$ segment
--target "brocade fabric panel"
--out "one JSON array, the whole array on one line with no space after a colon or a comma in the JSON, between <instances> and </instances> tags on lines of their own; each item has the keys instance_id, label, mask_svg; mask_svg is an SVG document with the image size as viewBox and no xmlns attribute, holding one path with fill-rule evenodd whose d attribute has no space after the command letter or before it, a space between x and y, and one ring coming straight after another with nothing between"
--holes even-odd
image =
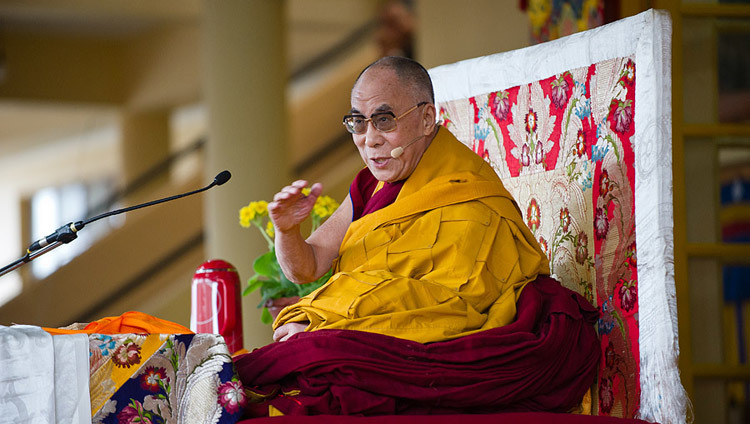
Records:
<instances>
[{"instance_id":1,"label":"brocade fabric panel","mask_svg":"<svg viewBox=\"0 0 750 424\"><path fill-rule=\"evenodd\" d=\"M516 198L527 223L550 256L552 271L563 283L585 295L601 312L598 330L601 337L602 365L596 391L598 414L642 418L650 421L685 423L689 401L679 377L676 294L674 281L671 134L671 23L668 12L651 10L604 26L523 49L476 58L430 69L441 120L458 138L491 163Z\"/></svg>"},{"instance_id":2,"label":"brocade fabric panel","mask_svg":"<svg viewBox=\"0 0 750 424\"><path fill-rule=\"evenodd\" d=\"M639 397L638 305L634 207L634 154L632 144L636 73L633 57L614 59L567 71L536 82L446 103L440 106L440 117L444 125L479 155L490 163L518 202L525 220L549 258L551 273L566 286L580 293L601 310L598 326L603 356L597 391L599 412L624 417L636 416Z\"/></svg>"},{"instance_id":3,"label":"brocade fabric panel","mask_svg":"<svg viewBox=\"0 0 750 424\"><path fill-rule=\"evenodd\" d=\"M212 334L169 335L163 334L119 334L115 335L91 334L89 338L91 410L93 414L92 423L235 423L241 415L245 404L245 396L236 374L228 349L221 336Z\"/></svg>"}]
</instances>

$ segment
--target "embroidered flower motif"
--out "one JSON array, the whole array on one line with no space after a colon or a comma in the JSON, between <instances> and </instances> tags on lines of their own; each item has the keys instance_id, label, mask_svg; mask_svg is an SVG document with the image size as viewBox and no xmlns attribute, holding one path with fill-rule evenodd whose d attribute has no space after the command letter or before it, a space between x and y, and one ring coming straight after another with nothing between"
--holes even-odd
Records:
<instances>
[{"instance_id":1,"label":"embroidered flower motif","mask_svg":"<svg viewBox=\"0 0 750 424\"><path fill-rule=\"evenodd\" d=\"M591 115L591 109L590 100L587 96L587 91L585 85L575 80L575 91L574 96L577 101L576 102L574 110L575 115L582 120L587 117Z\"/></svg>"},{"instance_id":2,"label":"embroidered flower motif","mask_svg":"<svg viewBox=\"0 0 750 424\"><path fill-rule=\"evenodd\" d=\"M632 60L628 60L622 72L621 73L622 77L622 81L628 86L632 86L635 80L635 64Z\"/></svg>"},{"instance_id":3,"label":"embroidered flower motif","mask_svg":"<svg viewBox=\"0 0 750 424\"><path fill-rule=\"evenodd\" d=\"M510 110L510 102L507 91L500 91L489 94L488 105L490 109L490 112L498 122L505 121L508 117Z\"/></svg>"},{"instance_id":4,"label":"embroidered flower motif","mask_svg":"<svg viewBox=\"0 0 750 424\"><path fill-rule=\"evenodd\" d=\"M599 395L600 409L602 413L608 414L610 413L614 403L613 383L611 376L600 380L599 389Z\"/></svg>"},{"instance_id":5,"label":"embroidered flower motif","mask_svg":"<svg viewBox=\"0 0 750 424\"><path fill-rule=\"evenodd\" d=\"M439 116L440 121L443 126L447 128L453 123L444 107L440 107Z\"/></svg>"},{"instance_id":6,"label":"embroidered flower motif","mask_svg":"<svg viewBox=\"0 0 750 424\"><path fill-rule=\"evenodd\" d=\"M581 187L582 191L592 188L592 175L594 166L588 161L581 161L579 164L581 169L575 178L577 182Z\"/></svg>"},{"instance_id":7,"label":"embroidered flower motif","mask_svg":"<svg viewBox=\"0 0 750 424\"><path fill-rule=\"evenodd\" d=\"M609 137L606 126L607 122L606 117L597 127L596 134L597 132L597 139L596 144L591 146L591 158L593 162L597 162L602 160L605 157L609 150L609 141L606 139Z\"/></svg>"},{"instance_id":8,"label":"embroidered flower motif","mask_svg":"<svg viewBox=\"0 0 750 424\"><path fill-rule=\"evenodd\" d=\"M634 281L627 281L623 279L618 280L620 284L619 292L622 310L629 312L634 308L637 301L637 293L636 286Z\"/></svg>"},{"instance_id":9,"label":"embroidered flower motif","mask_svg":"<svg viewBox=\"0 0 750 424\"><path fill-rule=\"evenodd\" d=\"M156 393L160 388L160 382L168 383L168 380L165 368L161 367L157 367L149 366L144 371L140 378L140 382L141 388Z\"/></svg>"},{"instance_id":10,"label":"embroidered flower motif","mask_svg":"<svg viewBox=\"0 0 750 424\"><path fill-rule=\"evenodd\" d=\"M539 241L540 246L545 254L549 255L549 249L548 244L545 238L543 237L539 237L538 243Z\"/></svg>"},{"instance_id":11,"label":"embroidered flower motif","mask_svg":"<svg viewBox=\"0 0 750 424\"><path fill-rule=\"evenodd\" d=\"M588 257L588 238L586 232L580 231L576 238L575 249L575 254L576 262L582 265L585 264Z\"/></svg>"},{"instance_id":12,"label":"embroidered flower motif","mask_svg":"<svg viewBox=\"0 0 750 424\"><path fill-rule=\"evenodd\" d=\"M565 207L560 209L560 218L562 229L563 232L567 233L569 229L569 226L571 222L570 214L568 209L569 208Z\"/></svg>"},{"instance_id":13,"label":"embroidered flower motif","mask_svg":"<svg viewBox=\"0 0 750 424\"><path fill-rule=\"evenodd\" d=\"M122 410L117 416L119 424L129 424L133 423L144 424L152 424L152 414L143 408L143 405L138 401L134 399L131 399L131 403Z\"/></svg>"},{"instance_id":14,"label":"embroidered flower motif","mask_svg":"<svg viewBox=\"0 0 750 424\"><path fill-rule=\"evenodd\" d=\"M475 97L471 97L469 100L473 110L474 124L478 124L480 121L481 114L481 110L478 105Z\"/></svg>"},{"instance_id":15,"label":"embroidered flower motif","mask_svg":"<svg viewBox=\"0 0 750 424\"><path fill-rule=\"evenodd\" d=\"M228 381L219 386L217 390L218 394L218 403L231 414L234 414L244 409L247 403L247 399L242 384L235 377L230 381Z\"/></svg>"},{"instance_id":16,"label":"embroidered flower motif","mask_svg":"<svg viewBox=\"0 0 750 424\"><path fill-rule=\"evenodd\" d=\"M527 224L529 228L533 231L535 231L539 228L540 224L540 217L541 213L536 199L532 198L527 209Z\"/></svg>"},{"instance_id":17,"label":"embroidered flower motif","mask_svg":"<svg viewBox=\"0 0 750 424\"><path fill-rule=\"evenodd\" d=\"M104 404L95 414L92 418L92 424L102 424L107 417L111 414L116 412L117 408L117 401L110 398Z\"/></svg>"},{"instance_id":18,"label":"embroidered flower motif","mask_svg":"<svg viewBox=\"0 0 750 424\"><path fill-rule=\"evenodd\" d=\"M612 314L612 297L610 297L602 303L600 316L598 320L598 324L599 336L603 335L608 334L614 329L615 325L615 320Z\"/></svg>"},{"instance_id":19,"label":"embroidered flower motif","mask_svg":"<svg viewBox=\"0 0 750 424\"><path fill-rule=\"evenodd\" d=\"M606 368L610 368L609 369L613 368L615 364L616 354L614 347L614 345L610 342L609 342L605 350L605 356L604 354Z\"/></svg>"},{"instance_id":20,"label":"embroidered flower motif","mask_svg":"<svg viewBox=\"0 0 750 424\"><path fill-rule=\"evenodd\" d=\"M599 184L600 196L604 198L610 192L611 188L611 183L608 174L608 170L603 170L599 177Z\"/></svg>"},{"instance_id":21,"label":"embroidered flower motif","mask_svg":"<svg viewBox=\"0 0 750 424\"><path fill-rule=\"evenodd\" d=\"M626 256L626 263L630 266L634 268L638 267L637 266L636 248L635 243L635 242L631 242L627 249Z\"/></svg>"},{"instance_id":22,"label":"embroidered flower motif","mask_svg":"<svg viewBox=\"0 0 750 424\"><path fill-rule=\"evenodd\" d=\"M529 166L530 164L530 157L531 159L530 153L530 149L528 145L529 144L524 144L522 148L521 155L521 162L522 166Z\"/></svg>"},{"instance_id":23,"label":"embroidered flower motif","mask_svg":"<svg viewBox=\"0 0 750 424\"><path fill-rule=\"evenodd\" d=\"M541 141L536 144L535 149L535 163L537 164L541 164L544 160L544 149L543 144Z\"/></svg>"},{"instance_id":24,"label":"embroidered flower motif","mask_svg":"<svg viewBox=\"0 0 750 424\"><path fill-rule=\"evenodd\" d=\"M485 126L475 125L475 138L472 144L472 150L478 155L487 161L489 157L489 153L485 147L485 140L489 135L490 129Z\"/></svg>"},{"instance_id":25,"label":"embroidered flower motif","mask_svg":"<svg viewBox=\"0 0 750 424\"><path fill-rule=\"evenodd\" d=\"M578 158L582 158L586 153L586 142L584 133L580 128L577 133L576 142L574 148L574 152Z\"/></svg>"},{"instance_id":26,"label":"embroidered flower motif","mask_svg":"<svg viewBox=\"0 0 750 424\"><path fill-rule=\"evenodd\" d=\"M98 344L98 348L102 355L106 356L110 354L110 350L115 348L116 344L114 340L111 336L101 334L94 337L102 343Z\"/></svg>"},{"instance_id":27,"label":"embroidered flower motif","mask_svg":"<svg viewBox=\"0 0 750 424\"><path fill-rule=\"evenodd\" d=\"M568 99L568 90L569 86L566 80L562 74L560 77L551 83L551 99L553 104L559 109L563 109Z\"/></svg>"},{"instance_id":28,"label":"embroidered flower motif","mask_svg":"<svg viewBox=\"0 0 750 424\"><path fill-rule=\"evenodd\" d=\"M141 359L140 352L141 347L131 340L128 340L117 348L112 356L112 360L116 366L124 368L130 368L130 366L140 363Z\"/></svg>"},{"instance_id":29,"label":"embroidered flower motif","mask_svg":"<svg viewBox=\"0 0 750 424\"><path fill-rule=\"evenodd\" d=\"M525 121L526 127L526 131L530 134L536 131L537 127L537 116L536 112L532 109L529 109L529 111L526 115Z\"/></svg>"},{"instance_id":30,"label":"embroidered flower motif","mask_svg":"<svg viewBox=\"0 0 750 424\"><path fill-rule=\"evenodd\" d=\"M633 113L631 100L621 101L613 99L610 107L610 111L614 125L614 130L619 133L625 133L630 129Z\"/></svg>"},{"instance_id":31,"label":"embroidered flower motif","mask_svg":"<svg viewBox=\"0 0 750 424\"><path fill-rule=\"evenodd\" d=\"M606 238L607 233L609 229L609 223L608 216L607 212L605 208L597 208L594 219L595 234L596 238L600 240Z\"/></svg>"}]
</instances>

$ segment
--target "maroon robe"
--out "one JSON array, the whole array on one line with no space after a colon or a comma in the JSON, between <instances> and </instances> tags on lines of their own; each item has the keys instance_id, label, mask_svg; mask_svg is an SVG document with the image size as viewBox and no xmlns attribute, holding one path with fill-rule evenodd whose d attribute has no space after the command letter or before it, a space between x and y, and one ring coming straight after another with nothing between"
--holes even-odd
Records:
<instances>
[{"instance_id":1,"label":"maroon robe","mask_svg":"<svg viewBox=\"0 0 750 424\"><path fill-rule=\"evenodd\" d=\"M577 406L594 381L600 356L598 339L593 326L599 313L584 298L548 277L541 276L526 287L519 298L517 319L508 325L448 341L424 344L383 335L347 330L323 330L299 333L284 342L271 344L234 359L236 367L245 388L257 393L275 393L263 402L247 408L249 416L262 416L268 414L268 404L288 415L307 415L330 414L364 415L488 413L503 411L539 411L566 412Z\"/></svg>"}]
</instances>

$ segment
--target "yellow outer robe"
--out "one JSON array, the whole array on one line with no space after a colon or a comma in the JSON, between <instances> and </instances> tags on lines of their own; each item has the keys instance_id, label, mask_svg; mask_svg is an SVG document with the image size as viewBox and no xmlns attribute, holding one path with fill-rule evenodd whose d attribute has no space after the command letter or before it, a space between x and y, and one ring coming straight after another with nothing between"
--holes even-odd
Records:
<instances>
[{"instance_id":1,"label":"yellow outer robe","mask_svg":"<svg viewBox=\"0 0 750 424\"><path fill-rule=\"evenodd\" d=\"M440 128L415 170L404 184L395 202L352 223L345 236L334 264L334 274L325 285L282 311L274 323L274 328L289 322L311 322L306 331L321 329L350 329L384 334L423 343L441 341L508 324L516 315L516 301L523 287L541 274L549 274L548 260L524 222L517 205L489 164L461 143L446 129Z\"/></svg>"}]
</instances>

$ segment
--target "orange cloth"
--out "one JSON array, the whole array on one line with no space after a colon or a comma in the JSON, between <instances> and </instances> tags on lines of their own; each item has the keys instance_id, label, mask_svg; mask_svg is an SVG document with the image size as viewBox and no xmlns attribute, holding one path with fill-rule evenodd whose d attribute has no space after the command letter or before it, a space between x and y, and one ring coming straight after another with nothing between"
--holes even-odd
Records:
<instances>
[{"instance_id":1,"label":"orange cloth","mask_svg":"<svg viewBox=\"0 0 750 424\"><path fill-rule=\"evenodd\" d=\"M101 334L121 334L125 333L154 334L194 334L191 330L179 324L165 320L143 313L135 311L130 311L116 317L106 317L90 323L82 329L42 328L52 335L83 333L90 334L94 333Z\"/></svg>"}]
</instances>

